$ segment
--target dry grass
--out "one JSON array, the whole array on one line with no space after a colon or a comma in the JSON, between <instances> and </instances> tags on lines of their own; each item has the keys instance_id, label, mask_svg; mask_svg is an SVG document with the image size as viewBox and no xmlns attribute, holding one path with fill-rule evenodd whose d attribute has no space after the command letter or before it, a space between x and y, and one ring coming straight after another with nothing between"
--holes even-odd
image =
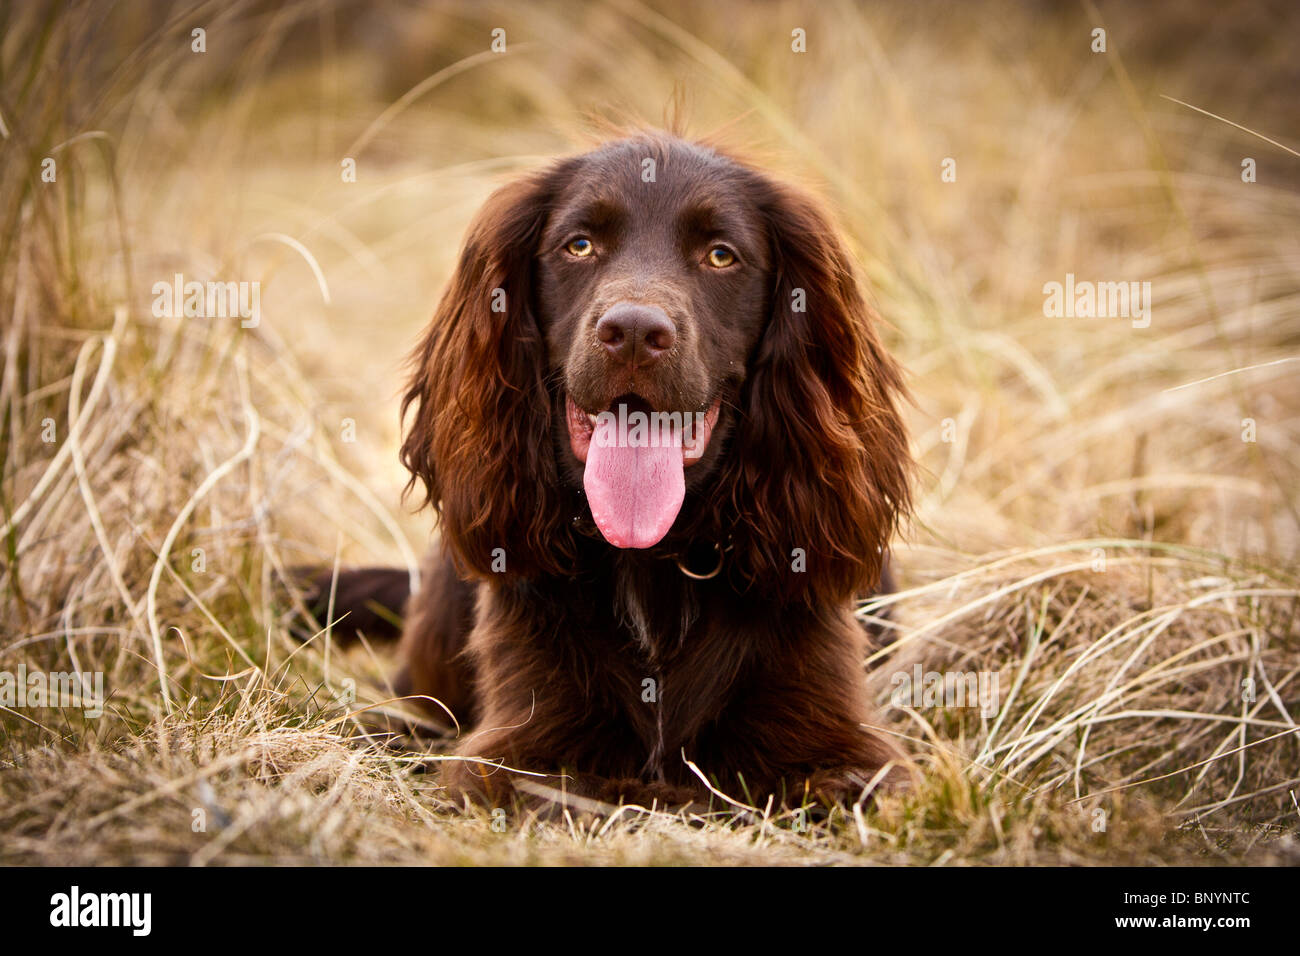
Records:
<instances>
[{"instance_id":1,"label":"dry grass","mask_svg":"<svg viewBox=\"0 0 1300 956\"><path fill-rule=\"evenodd\" d=\"M0 50L0 399L3 446L0 671L102 671L110 703L98 720L70 708L0 708L0 862L876 863L1297 862L1300 793L1297 348L1300 275L1293 55L1296 15L1284 6L1037 9L768 4L744 15L685 3L646 7L628 0L574 15L562 4L439 5L434 11L328 3L6 7ZM918 789L810 825L760 808L686 819L629 807L608 819L516 820L497 833L488 814L447 806L421 759L357 742L358 709L386 701L384 650L294 643L284 568L304 562L414 560L429 522L399 509L395 371L447 275L467 218L501 176L583 143L584 111L658 118L677 87L699 132L729 124L784 171L819 182L840 211L917 395L913 443L926 468L920 514L898 554L906 589L892 597L900 640L869 663L885 726L905 740L923 774ZM152 317L150 287L179 271L189 278L261 281L262 323ZM1042 286L1070 272L1082 279L1153 282L1153 320L1044 318ZM927 670L997 673L1000 710L889 707L892 675L920 663ZM494 26L507 29L508 53L484 55ZM1089 30L1108 28L1108 54L1089 52ZM794 26L808 30L808 54L788 52ZM190 52L192 27L206 27L208 53ZM340 160L357 158L358 182L341 183ZM1206 108L1250 130L1222 123L1161 96ZM940 182L942 158L957 158L957 182ZM1258 183L1240 180L1245 156L1258 160ZM43 158L56 159L57 181L41 182Z\"/></svg>"}]
</instances>

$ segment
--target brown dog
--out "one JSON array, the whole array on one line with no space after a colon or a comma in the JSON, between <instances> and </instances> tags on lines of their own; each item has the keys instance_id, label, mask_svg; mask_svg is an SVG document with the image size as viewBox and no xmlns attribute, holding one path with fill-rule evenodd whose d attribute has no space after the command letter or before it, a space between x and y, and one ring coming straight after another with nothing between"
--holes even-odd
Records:
<instances>
[{"instance_id":1,"label":"brown dog","mask_svg":"<svg viewBox=\"0 0 1300 956\"><path fill-rule=\"evenodd\" d=\"M512 793L512 768L566 775L550 784L571 793L609 800L690 800L706 792L688 759L727 793L797 803L810 793L826 800L854 799L895 752L871 729L863 682L864 631L851 615L854 598L877 586L890 536L908 507L911 463L898 406L903 391L898 368L881 346L842 241L827 216L802 192L705 146L646 132L555 163L493 194L470 229L454 276L414 357L402 458L441 517L441 540L406 611L402 692L436 697L472 727L457 750L491 762L447 762L448 787L499 802ZM369 599L392 607L405 590L405 574L371 569L344 574L334 607L355 613L342 627L381 626L364 608Z\"/></svg>"}]
</instances>

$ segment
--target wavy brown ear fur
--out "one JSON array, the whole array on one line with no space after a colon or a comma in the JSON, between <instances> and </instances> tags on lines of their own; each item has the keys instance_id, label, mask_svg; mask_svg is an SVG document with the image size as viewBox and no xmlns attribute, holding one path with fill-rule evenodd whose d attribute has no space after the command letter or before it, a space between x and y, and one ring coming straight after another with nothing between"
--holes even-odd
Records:
<instances>
[{"instance_id":1,"label":"wavy brown ear fur","mask_svg":"<svg viewBox=\"0 0 1300 956\"><path fill-rule=\"evenodd\" d=\"M804 192L756 174L755 192L769 227L775 281L768 327L757 347L740 400L741 419L719 488L718 514L730 504L738 519L731 529L738 570L767 593L812 603L845 601L876 586L889 540L910 507L911 461L899 403L906 395L899 368L881 345L870 310L858 289L851 260L830 218ZM796 571L796 549L803 549L807 570Z\"/></svg>"},{"instance_id":2,"label":"wavy brown ear fur","mask_svg":"<svg viewBox=\"0 0 1300 956\"><path fill-rule=\"evenodd\" d=\"M441 517L441 533L460 568L483 576L491 574L495 549L501 549L511 573L525 575L562 571L573 549L572 532L561 494L550 428L552 408L545 389L544 343L531 307L533 262L548 206L568 171L562 163L499 189L487 201L470 228L457 269L412 360L412 376L403 401L403 420L412 415L400 454L412 477L408 490L419 481Z\"/></svg>"}]
</instances>

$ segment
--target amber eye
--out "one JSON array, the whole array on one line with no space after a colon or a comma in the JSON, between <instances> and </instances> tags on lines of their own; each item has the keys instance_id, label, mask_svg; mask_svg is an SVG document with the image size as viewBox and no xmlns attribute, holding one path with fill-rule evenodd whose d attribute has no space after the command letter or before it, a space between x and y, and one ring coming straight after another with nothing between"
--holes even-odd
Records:
<instances>
[{"instance_id":1,"label":"amber eye","mask_svg":"<svg viewBox=\"0 0 1300 956\"><path fill-rule=\"evenodd\" d=\"M725 247L721 246L715 246L709 251L707 259L710 265L716 268L725 268L733 264L736 260L734 253Z\"/></svg>"},{"instance_id":2,"label":"amber eye","mask_svg":"<svg viewBox=\"0 0 1300 956\"><path fill-rule=\"evenodd\" d=\"M594 245L590 240L584 237L578 237L569 241L566 245L565 250L575 257L585 257L591 255L594 250Z\"/></svg>"}]
</instances>

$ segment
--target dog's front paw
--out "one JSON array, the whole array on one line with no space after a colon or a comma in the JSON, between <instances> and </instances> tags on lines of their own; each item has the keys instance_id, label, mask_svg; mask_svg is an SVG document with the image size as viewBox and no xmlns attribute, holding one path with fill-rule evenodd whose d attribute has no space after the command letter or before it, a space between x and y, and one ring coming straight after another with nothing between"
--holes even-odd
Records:
<instances>
[{"instance_id":1,"label":"dog's front paw","mask_svg":"<svg viewBox=\"0 0 1300 956\"><path fill-rule=\"evenodd\" d=\"M846 768L818 772L809 777L805 783L804 794L812 801L827 807L840 806L852 806L885 794L906 790L910 785L910 779L902 767L890 766L882 773L880 768L865 769L859 768Z\"/></svg>"},{"instance_id":2,"label":"dog's front paw","mask_svg":"<svg viewBox=\"0 0 1300 956\"><path fill-rule=\"evenodd\" d=\"M614 779L603 781L595 790L593 797L602 802L615 805L630 804L661 810L678 810L696 808L703 808L699 788L656 782L647 782L637 779Z\"/></svg>"}]
</instances>

